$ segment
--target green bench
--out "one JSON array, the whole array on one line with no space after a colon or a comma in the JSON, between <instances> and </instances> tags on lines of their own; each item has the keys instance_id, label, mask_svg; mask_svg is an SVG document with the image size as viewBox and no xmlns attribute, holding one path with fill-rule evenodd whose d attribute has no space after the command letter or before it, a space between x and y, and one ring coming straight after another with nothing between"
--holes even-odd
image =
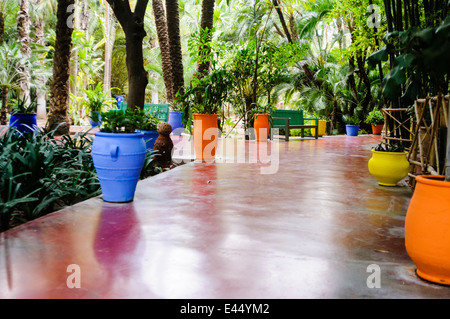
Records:
<instances>
[{"instance_id":1,"label":"green bench","mask_svg":"<svg viewBox=\"0 0 450 319\"><path fill-rule=\"evenodd\" d=\"M301 137L304 138L304 129L315 129L315 138L318 139L318 130L319 118L304 118L303 114L303 110L276 110L271 113L273 122L271 128L271 137L273 137L273 133L272 129L285 129L285 140L289 142L289 135L290 129L301 129Z\"/></svg>"},{"instance_id":2,"label":"green bench","mask_svg":"<svg viewBox=\"0 0 450 319\"><path fill-rule=\"evenodd\" d=\"M150 110L150 112L156 115L161 122L168 122L169 120L169 104L144 104L144 110ZM127 108L127 103L121 103L120 109L125 111Z\"/></svg>"}]
</instances>

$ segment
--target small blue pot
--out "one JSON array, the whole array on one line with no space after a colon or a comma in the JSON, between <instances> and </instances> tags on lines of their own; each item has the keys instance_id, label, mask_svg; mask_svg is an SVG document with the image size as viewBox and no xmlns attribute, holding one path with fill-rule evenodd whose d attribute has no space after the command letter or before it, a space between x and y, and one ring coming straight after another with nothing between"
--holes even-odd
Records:
<instances>
[{"instance_id":1,"label":"small blue pot","mask_svg":"<svg viewBox=\"0 0 450 319\"><path fill-rule=\"evenodd\" d=\"M16 114L11 114L10 121L10 125L11 127L15 127L19 132L24 133L28 133L33 131L36 129L37 125L36 113L14 113Z\"/></svg>"},{"instance_id":2,"label":"small blue pot","mask_svg":"<svg viewBox=\"0 0 450 319\"><path fill-rule=\"evenodd\" d=\"M156 131L158 130L149 130L151 131L144 130L140 130L137 132L140 132L144 134L144 142L145 140L147 150L149 149L153 149L154 147L155 142L159 135L160 134Z\"/></svg>"},{"instance_id":3,"label":"small blue pot","mask_svg":"<svg viewBox=\"0 0 450 319\"><path fill-rule=\"evenodd\" d=\"M89 119L90 123L93 128L96 127L100 127L101 125L101 119L100 112L98 111L91 111L91 118ZM93 121L93 119L92 118L94 113L98 114L98 122Z\"/></svg>"},{"instance_id":4,"label":"small blue pot","mask_svg":"<svg viewBox=\"0 0 450 319\"><path fill-rule=\"evenodd\" d=\"M169 114L169 123L172 127L173 135L182 135L180 134L184 131L182 129L184 128L183 121L183 113L181 112L170 111Z\"/></svg>"},{"instance_id":5,"label":"small blue pot","mask_svg":"<svg viewBox=\"0 0 450 319\"><path fill-rule=\"evenodd\" d=\"M346 132L348 136L358 136L359 130L359 125L346 125Z\"/></svg>"},{"instance_id":6,"label":"small blue pot","mask_svg":"<svg viewBox=\"0 0 450 319\"><path fill-rule=\"evenodd\" d=\"M109 133L97 132L93 143L92 150L93 162L99 179L104 201L117 203L124 202L129 202L133 200L136 188L146 156L146 147L143 133Z\"/></svg>"}]
</instances>

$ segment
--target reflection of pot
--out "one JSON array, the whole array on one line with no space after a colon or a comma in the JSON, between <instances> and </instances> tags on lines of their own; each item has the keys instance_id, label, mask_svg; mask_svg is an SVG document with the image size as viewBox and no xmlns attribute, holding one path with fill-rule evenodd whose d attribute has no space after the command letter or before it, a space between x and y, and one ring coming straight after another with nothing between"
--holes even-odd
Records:
<instances>
[{"instance_id":1,"label":"reflection of pot","mask_svg":"<svg viewBox=\"0 0 450 319\"><path fill-rule=\"evenodd\" d=\"M203 160L214 160L218 143L219 130L218 127L218 114L193 114L193 139L196 159Z\"/></svg>"},{"instance_id":2,"label":"reflection of pot","mask_svg":"<svg viewBox=\"0 0 450 319\"><path fill-rule=\"evenodd\" d=\"M445 182L443 176L417 176L415 189L406 215L405 224L405 245L408 254L417 267L417 275L422 278L429 281L441 284L450 285L450 245L449 241L450 225L450 182Z\"/></svg>"},{"instance_id":3,"label":"reflection of pot","mask_svg":"<svg viewBox=\"0 0 450 319\"><path fill-rule=\"evenodd\" d=\"M368 163L368 168L371 175L375 177L380 185L385 186L397 186L397 183L408 175L410 165L406 157L407 152L385 152L372 150L372 157Z\"/></svg>"},{"instance_id":4,"label":"reflection of pot","mask_svg":"<svg viewBox=\"0 0 450 319\"><path fill-rule=\"evenodd\" d=\"M257 114L254 123L254 127L257 141L267 141L269 136L270 128L269 115L265 114Z\"/></svg>"},{"instance_id":5,"label":"reflection of pot","mask_svg":"<svg viewBox=\"0 0 450 319\"><path fill-rule=\"evenodd\" d=\"M103 206L99 224L94 243L94 248L96 259L101 264L112 272L123 271L123 267L124 263L130 263L130 258L136 253L136 249L141 239L141 232L138 218L132 204L128 204L117 206Z\"/></svg>"}]
</instances>

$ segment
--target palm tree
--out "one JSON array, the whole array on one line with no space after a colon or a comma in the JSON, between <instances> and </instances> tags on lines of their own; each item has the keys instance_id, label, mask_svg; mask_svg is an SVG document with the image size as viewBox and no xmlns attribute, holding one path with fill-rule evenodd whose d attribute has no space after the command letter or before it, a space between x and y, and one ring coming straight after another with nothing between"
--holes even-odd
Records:
<instances>
[{"instance_id":1,"label":"palm tree","mask_svg":"<svg viewBox=\"0 0 450 319\"><path fill-rule=\"evenodd\" d=\"M31 43L30 34L30 18L29 9L30 5L29 0L21 0L17 20L17 26L19 37L19 41L21 44L21 51L24 57L30 58L32 53L30 43ZM20 93L20 98L30 100L30 80L31 76L30 74L29 67L25 64L20 65L22 76L20 83L21 92Z\"/></svg>"},{"instance_id":2,"label":"palm tree","mask_svg":"<svg viewBox=\"0 0 450 319\"><path fill-rule=\"evenodd\" d=\"M179 3L178 0L166 0L166 8L168 32L170 48L170 55L172 67L173 79L173 92L175 95L180 94L180 95L184 94L184 75L180 31Z\"/></svg>"},{"instance_id":3,"label":"palm tree","mask_svg":"<svg viewBox=\"0 0 450 319\"><path fill-rule=\"evenodd\" d=\"M56 0L35 0L31 3L32 5L32 10L34 17L34 21L33 25L34 29L34 37L33 42L41 47L45 46L45 32L46 18L49 14L53 14L56 10ZM40 87L36 88L37 112L37 119L46 119L46 93L43 88L46 83L46 77L40 76L39 72L36 81L38 82ZM41 60L37 62L42 66L45 62Z\"/></svg>"},{"instance_id":4,"label":"palm tree","mask_svg":"<svg viewBox=\"0 0 450 319\"><path fill-rule=\"evenodd\" d=\"M153 0L152 2L153 12L159 45L161 53L162 69L164 82L166 90L166 94L168 103L172 103L174 99L174 82L172 70L172 65L170 57L170 48L167 22L164 10L164 6L161 0Z\"/></svg>"},{"instance_id":5,"label":"palm tree","mask_svg":"<svg viewBox=\"0 0 450 319\"><path fill-rule=\"evenodd\" d=\"M203 0L202 5L201 25L200 26L201 31L209 33L206 39L206 42L211 42L211 32L213 28L214 16L214 12L215 0ZM209 73L210 65L210 61L206 60L199 63L197 70L200 77L201 77ZM207 50L207 54L211 51L205 42L203 43L199 49L199 52L203 52L203 50Z\"/></svg>"},{"instance_id":6,"label":"palm tree","mask_svg":"<svg viewBox=\"0 0 450 319\"><path fill-rule=\"evenodd\" d=\"M0 44L3 43L4 35L5 20L7 0L0 0Z\"/></svg>"},{"instance_id":7,"label":"palm tree","mask_svg":"<svg viewBox=\"0 0 450 319\"><path fill-rule=\"evenodd\" d=\"M69 9L74 8L74 0L58 0L56 35L55 49L53 61L53 80L51 88L51 96L49 114L47 124L47 129L53 130L57 128L56 133L64 134L68 134L70 125L67 114L69 103L69 78L70 60L72 44L72 35L73 29L67 23L73 12Z\"/></svg>"}]
</instances>

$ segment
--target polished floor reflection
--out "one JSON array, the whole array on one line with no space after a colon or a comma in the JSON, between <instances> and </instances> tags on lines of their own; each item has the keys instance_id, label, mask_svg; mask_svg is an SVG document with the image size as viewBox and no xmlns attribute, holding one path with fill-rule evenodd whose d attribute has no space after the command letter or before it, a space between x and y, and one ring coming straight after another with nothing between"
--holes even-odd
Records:
<instances>
[{"instance_id":1,"label":"polished floor reflection","mask_svg":"<svg viewBox=\"0 0 450 319\"><path fill-rule=\"evenodd\" d=\"M95 198L0 234L0 298L315 298L450 298L450 288L424 282L415 275L415 268L404 248L404 221L411 195L410 188L401 185L393 188L380 187L368 172L367 163L378 140L370 136L347 137L347 136L300 140L265 142L227 140L215 163L189 163L139 183L135 199L131 204L111 204ZM373 265L379 268L380 288L369 288ZM183 141L178 140L175 144L181 147Z\"/></svg>"}]
</instances>

